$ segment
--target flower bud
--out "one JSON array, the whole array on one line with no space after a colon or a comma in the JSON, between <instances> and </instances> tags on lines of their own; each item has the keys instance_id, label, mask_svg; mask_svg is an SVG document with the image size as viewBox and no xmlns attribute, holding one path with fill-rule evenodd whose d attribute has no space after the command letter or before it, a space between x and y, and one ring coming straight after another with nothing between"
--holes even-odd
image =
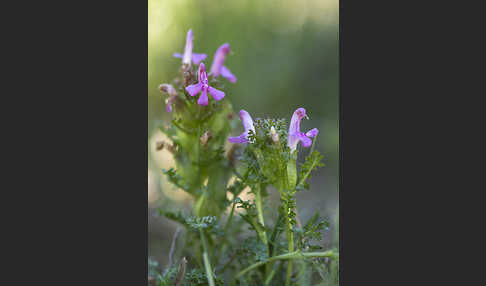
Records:
<instances>
[{"instance_id":1,"label":"flower bud","mask_svg":"<svg viewBox=\"0 0 486 286\"><path fill-rule=\"evenodd\" d=\"M176 98L177 94L177 92L173 86L169 84L161 84L159 87L160 91L169 95L165 102L166 104L166 111L170 113L171 111L172 113L172 105L174 102Z\"/></svg>"},{"instance_id":2,"label":"flower bud","mask_svg":"<svg viewBox=\"0 0 486 286\"><path fill-rule=\"evenodd\" d=\"M275 126L271 126L270 133L272 140L272 141L276 143L279 142L279 136L274 127Z\"/></svg>"},{"instance_id":3,"label":"flower bud","mask_svg":"<svg viewBox=\"0 0 486 286\"><path fill-rule=\"evenodd\" d=\"M212 136L211 132L207 131L200 137L200 139L201 143L203 147L204 147L211 138Z\"/></svg>"},{"instance_id":4,"label":"flower bud","mask_svg":"<svg viewBox=\"0 0 486 286\"><path fill-rule=\"evenodd\" d=\"M172 85L168 84L161 84L159 87L159 88L161 92L169 94L169 96L173 96L177 95L177 93L175 89Z\"/></svg>"}]
</instances>

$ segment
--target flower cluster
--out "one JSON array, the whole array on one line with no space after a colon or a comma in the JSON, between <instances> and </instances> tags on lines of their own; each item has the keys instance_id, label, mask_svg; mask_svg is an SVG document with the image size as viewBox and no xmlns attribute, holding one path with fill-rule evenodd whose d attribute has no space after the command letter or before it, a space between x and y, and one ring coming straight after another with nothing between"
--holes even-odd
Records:
<instances>
[{"instance_id":1,"label":"flower cluster","mask_svg":"<svg viewBox=\"0 0 486 286\"><path fill-rule=\"evenodd\" d=\"M173 57L182 58L183 65L187 67L193 63L199 66L197 74L197 83L186 86L184 90L192 97L200 94L197 103L202 106L207 106L209 103L208 93L214 100L219 101L225 97L225 93L209 85L209 80L205 64L202 62L207 58L206 54L193 53L193 32L191 28L187 33L184 54L174 53ZM302 142L303 147L309 147L313 144L311 138L317 136L319 130L315 127L306 133L300 132L300 124L302 119L307 117L305 108L298 108L293 114L291 120L287 140L287 145L292 153L295 151L299 142ZM216 78L221 75L234 84L238 78L224 65L226 57L230 52L230 44L224 43L215 52L209 76ZM241 135L234 137L229 137L228 141L232 143L251 143L249 137L250 131L255 132L253 121L249 113L244 110L240 110L239 115L244 127L244 131ZM172 112L172 107L177 97L177 93L173 86L168 84L162 84L159 89L169 95L166 101L166 108L167 112ZM274 130L270 130L270 135L273 141L278 141L279 137Z\"/></svg>"},{"instance_id":2,"label":"flower cluster","mask_svg":"<svg viewBox=\"0 0 486 286\"><path fill-rule=\"evenodd\" d=\"M297 146L298 142L301 141L303 146L307 148L311 146L312 142L311 138L317 136L318 132L319 132L317 128L312 129L306 133L300 132L300 125L302 118L308 118L305 108L298 108L293 114L291 120L289 129L288 134L287 146L290 148L291 152L295 151ZM240 136L236 137L229 137L228 141L232 143L250 143L249 134L250 130L255 132L255 128L253 124L253 120L248 112L244 110L240 110L239 115L244 127L244 132ZM278 141L279 136L276 132L274 127L272 126L270 130L270 136L274 142Z\"/></svg>"}]
</instances>

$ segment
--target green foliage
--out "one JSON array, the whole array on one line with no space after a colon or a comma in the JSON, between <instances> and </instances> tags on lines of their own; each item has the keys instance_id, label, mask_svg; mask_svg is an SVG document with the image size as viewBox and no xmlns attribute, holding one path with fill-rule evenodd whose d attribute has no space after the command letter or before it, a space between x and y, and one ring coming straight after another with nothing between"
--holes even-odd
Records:
<instances>
[{"instance_id":1,"label":"green foliage","mask_svg":"<svg viewBox=\"0 0 486 286\"><path fill-rule=\"evenodd\" d=\"M197 229L201 229L210 228L215 226L217 220L215 216L206 216L204 217L190 217L186 219L186 224L192 228Z\"/></svg>"},{"instance_id":2,"label":"green foliage","mask_svg":"<svg viewBox=\"0 0 486 286\"><path fill-rule=\"evenodd\" d=\"M296 206L295 191L289 191L287 190L280 193L280 198L282 203L280 211L281 211L284 216L287 216L290 221L291 225L295 225L296 221L295 216L296 218L295 208Z\"/></svg>"},{"instance_id":3,"label":"green foliage","mask_svg":"<svg viewBox=\"0 0 486 286\"><path fill-rule=\"evenodd\" d=\"M182 66L180 76L173 81L177 95L172 95L172 119L169 126L160 128L172 142L161 145L172 153L176 167L162 171L169 182L190 194L194 201L192 214L159 209L159 214L184 226L186 230L178 243L171 243L175 247L179 244L182 256L188 260L181 271L174 266L169 266L161 273L156 262L149 262L149 276L155 277L159 286L179 284L186 285L291 285L312 285L314 276L320 275L332 282L336 267L334 257L326 256L326 266L317 268L315 260L323 261L323 253L312 253L306 252L319 248L313 242L322 238L322 232L328 229L329 223L315 215L301 229L295 227L297 214L296 191L309 188L308 179L316 168L324 166L322 162L323 156L317 151L310 152L299 169L297 165L298 150L291 153L287 144L288 124L286 119L258 118L254 121L255 132L249 131L250 144L234 145L227 153L225 149L228 136L235 125L235 116L223 81L210 76L210 86L226 92L225 98L219 101L210 99L208 107L197 105L197 96L189 96L184 87L197 82L197 67ZM280 205L272 212L265 203L268 186L275 188L280 196ZM252 200L243 200L238 197L247 186L256 197ZM264 218L278 213L278 217L272 224ZM232 201L227 198L227 191L234 197ZM229 217L223 212L231 207ZM230 186L230 179L237 177ZM239 215L234 215L236 209Z\"/></svg>"},{"instance_id":4,"label":"green foliage","mask_svg":"<svg viewBox=\"0 0 486 286\"><path fill-rule=\"evenodd\" d=\"M191 270L187 273L185 274L184 281L185 283L182 285L193 286L203 286L208 285L206 273L196 268ZM224 281L220 278L216 276L215 283L217 285L224 285Z\"/></svg>"},{"instance_id":5,"label":"green foliage","mask_svg":"<svg viewBox=\"0 0 486 286\"><path fill-rule=\"evenodd\" d=\"M266 246L259 240L254 237L249 237L242 242L239 246L236 251L240 264L244 265L248 265L260 261L267 261L268 257L266 250Z\"/></svg>"},{"instance_id":6,"label":"green foliage","mask_svg":"<svg viewBox=\"0 0 486 286\"><path fill-rule=\"evenodd\" d=\"M243 189L247 186L242 180L238 179L233 183L233 184L229 186L227 190L231 193L236 197L240 194Z\"/></svg>"},{"instance_id":7,"label":"green foliage","mask_svg":"<svg viewBox=\"0 0 486 286\"><path fill-rule=\"evenodd\" d=\"M184 274L181 285L188 286L208 286L207 278L205 272L197 268L193 268ZM161 286L173 286L176 279L177 274L178 270L174 265L173 267L167 268L163 275L158 273L154 276L156 281L154 285ZM224 285L224 281L220 278L215 278L215 284L219 286Z\"/></svg>"},{"instance_id":8,"label":"green foliage","mask_svg":"<svg viewBox=\"0 0 486 286\"><path fill-rule=\"evenodd\" d=\"M281 209L278 217L275 223L269 242L270 252L274 257L276 253L278 253L280 235L284 232L285 224L285 217L282 213L282 209Z\"/></svg>"},{"instance_id":9,"label":"green foliage","mask_svg":"<svg viewBox=\"0 0 486 286\"><path fill-rule=\"evenodd\" d=\"M167 177L170 182L176 186L184 190L189 192L189 187L184 181L182 177L178 174L174 168L171 168L167 170L163 169L162 171Z\"/></svg>"},{"instance_id":10,"label":"green foliage","mask_svg":"<svg viewBox=\"0 0 486 286\"><path fill-rule=\"evenodd\" d=\"M159 267L159 263L156 261L149 258L148 261L148 276L151 277L156 277L159 275L160 275Z\"/></svg>"},{"instance_id":11,"label":"green foliage","mask_svg":"<svg viewBox=\"0 0 486 286\"><path fill-rule=\"evenodd\" d=\"M311 173L315 168L319 167L323 167L326 165L320 161L324 158L323 157L318 151L314 151L306 157L305 160L304 164L301 166L299 174L299 184L297 185L297 189L300 190L304 189L309 190L309 185L306 181L311 178Z\"/></svg>"},{"instance_id":12,"label":"green foliage","mask_svg":"<svg viewBox=\"0 0 486 286\"><path fill-rule=\"evenodd\" d=\"M164 210L160 208L158 209L159 215L162 215L169 219L182 224L182 225L186 225L186 218L181 211L176 212L168 211L164 211Z\"/></svg>"},{"instance_id":13,"label":"green foliage","mask_svg":"<svg viewBox=\"0 0 486 286\"><path fill-rule=\"evenodd\" d=\"M318 213L316 212L303 227L303 229L296 229L295 232L297 235L298 240L299 248L304 249L309 249L313 250L322 249L319 245L312 244L313 241L318 240L318 241L322 240L322 232L328 231L330 226L330 222L326 219L320 219Z\"/></svg>"},{"instance_id":14,"label":"green foliage","mask_svg":"<svg viewBox=\"0 0 486 286\"><path fill-rule=\"evenodd\" d=\"M266 242L265 234L265 228L258 220L258 215L256 206L254 202L246 201L244 201L239 198L235 198L234 202L237 204L237 208L242 208L247 212L243 213L240 213L241 218L249 224L249 229L251 230L255 230L261 241Z\"/></svg>"}]
</instances>

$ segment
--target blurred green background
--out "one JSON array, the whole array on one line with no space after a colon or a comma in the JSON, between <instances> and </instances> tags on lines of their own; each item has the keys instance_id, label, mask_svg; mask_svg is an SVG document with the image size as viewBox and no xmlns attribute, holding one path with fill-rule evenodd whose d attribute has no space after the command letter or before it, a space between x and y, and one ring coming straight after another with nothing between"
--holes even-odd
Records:
<instances>
[{"instance_id":1,"label":"blurred green background","mask_svg":"<svg viewBox=\"0 0 486 286\"><path fill-rule=\"evenodd\" d=\"M157 87L162 83L170 83L177 74L182 60L171 57L174 52L183 53L184 45L187 31L192 27L194 34L194 53L207 53L206 66L210 67L216 49L225 42L230 44L232 52L224 63L238 78L236 84L226 83L225 91L235 110L245 109L254 117L290 118L295 108L304 107L311 119L302 121L301 130L306 131L317 126L320 131L315 148L325 155L326 167L317 170L313 175L310 192L299 192L297 196L298 213L304 222L316 211L330 219L333 225L331 232L325 235L327 246L337 246L334 232L338 203L338 129L339 67L338 0L294 0L290 1L246 0L223 1L195 0L148 0L148 155L149 238L148 245L149 256L165 265L172 237L176 225L157 215L156 208L169 206L188 210L191 203L190 198L167 183L161 172L161 168L168 168L173 163L167 151L155 152L155 142L164 138L157 128L160 124L167 124L171 117L166 113L164 98ZM301 159L307 153L307 149L299 147ZM272 200L277 203L279 197L272 193Z\"/></svg>"}]
</instances>

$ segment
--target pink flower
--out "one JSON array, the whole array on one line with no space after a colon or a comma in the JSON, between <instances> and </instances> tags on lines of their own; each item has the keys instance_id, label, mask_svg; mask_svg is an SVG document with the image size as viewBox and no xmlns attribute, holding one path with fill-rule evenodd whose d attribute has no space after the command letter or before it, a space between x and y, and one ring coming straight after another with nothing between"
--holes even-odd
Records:
<instances>
[{"instance_id":1,"label":"pink flower","mask_svg":"<svg viewBox=\"0 0 486 286\"><path fill-rule=\"evenodd\" d=\"M306 112L304 108L298 108L293 114L290 125L288 135L288 141L287 145L291 150L292 153L295 150L299 141L302 141L302 145L306 148L312 146L312 141L309 137L315 137L318 133L318 129L314 128L306 133L300 132L300 123L303 117L307 118Z\"/></svg>"},{"instance_id":2,"label":"pink flower","mask_svg":"<svg viewBox=\"0 0 486 286\"><path fill-rule=\"evenodd\" d=\"M193 45L193 34L192 29L190 29L187 34L185 47L183 55L179 53L174 53L173 56L177 58L181 58L183 59L182 63L190 65L192 59L192 62L196 65L202 61L208 56L205 54L200 54L192 53Z\"/></svg>"},{"instance_id":3,"label":"pink flower","mask_svg":"<svg viewBox=\"0 0 486 286\"><path fill-rule=\"evenodd\" d=\"M243 124L245 130L240 136L236 137L230 137L229 136L228 141L232 143L246 143L250 142L248 138L249 132L251 129L255 134L255 129L253 124L253 120L248 112L244 110L240 110L239 115L240 118Z\"/></svg>"},{"instance_id":4,"label":"pink flower","mask_svg":"<svg viewBox=\"0 0 486 286\"><path fill-rule=\"evenodd\" d=\"M185 89L191 96L195 96L196 94L201 93L201 95L198 100L198 104L204 106L208 105L208 98L207 94L209 93L214 99L218 101L224 98L225 93L212 87L208 83L208 78L204 64L200 62L198 73L198 77L199 83L187 86Z\"/></svg>"},{"instance_id":5,"label":"pink flower","mask_svg":"<svg viewBox=\"0 0 486 286\"><path fill-rule=\"evenodd\" d=\"M225 43L219 47L215 54L211 68L210 73L210 75L216 78L220 75L221 75L229 80L230 82L235 83L237 79L236 78L230 71L228 68L223 65L227 54L230 52L230 47L228 43Z\"/></svg>"},{"instance_id":6,"label":"pink flower","mask_svg":"<svg viewBox=\"0 0 486 286\"><path fill-rule=\"evenodd\" d=\"M170 113L171 111L172 113L172 105L174 102L177 95L177 93L175 89L172 85L168 84L161 84L159 87L160 91L168 94L169 96L166 101L166 111Z\"/></svg>"}]
</instances>

